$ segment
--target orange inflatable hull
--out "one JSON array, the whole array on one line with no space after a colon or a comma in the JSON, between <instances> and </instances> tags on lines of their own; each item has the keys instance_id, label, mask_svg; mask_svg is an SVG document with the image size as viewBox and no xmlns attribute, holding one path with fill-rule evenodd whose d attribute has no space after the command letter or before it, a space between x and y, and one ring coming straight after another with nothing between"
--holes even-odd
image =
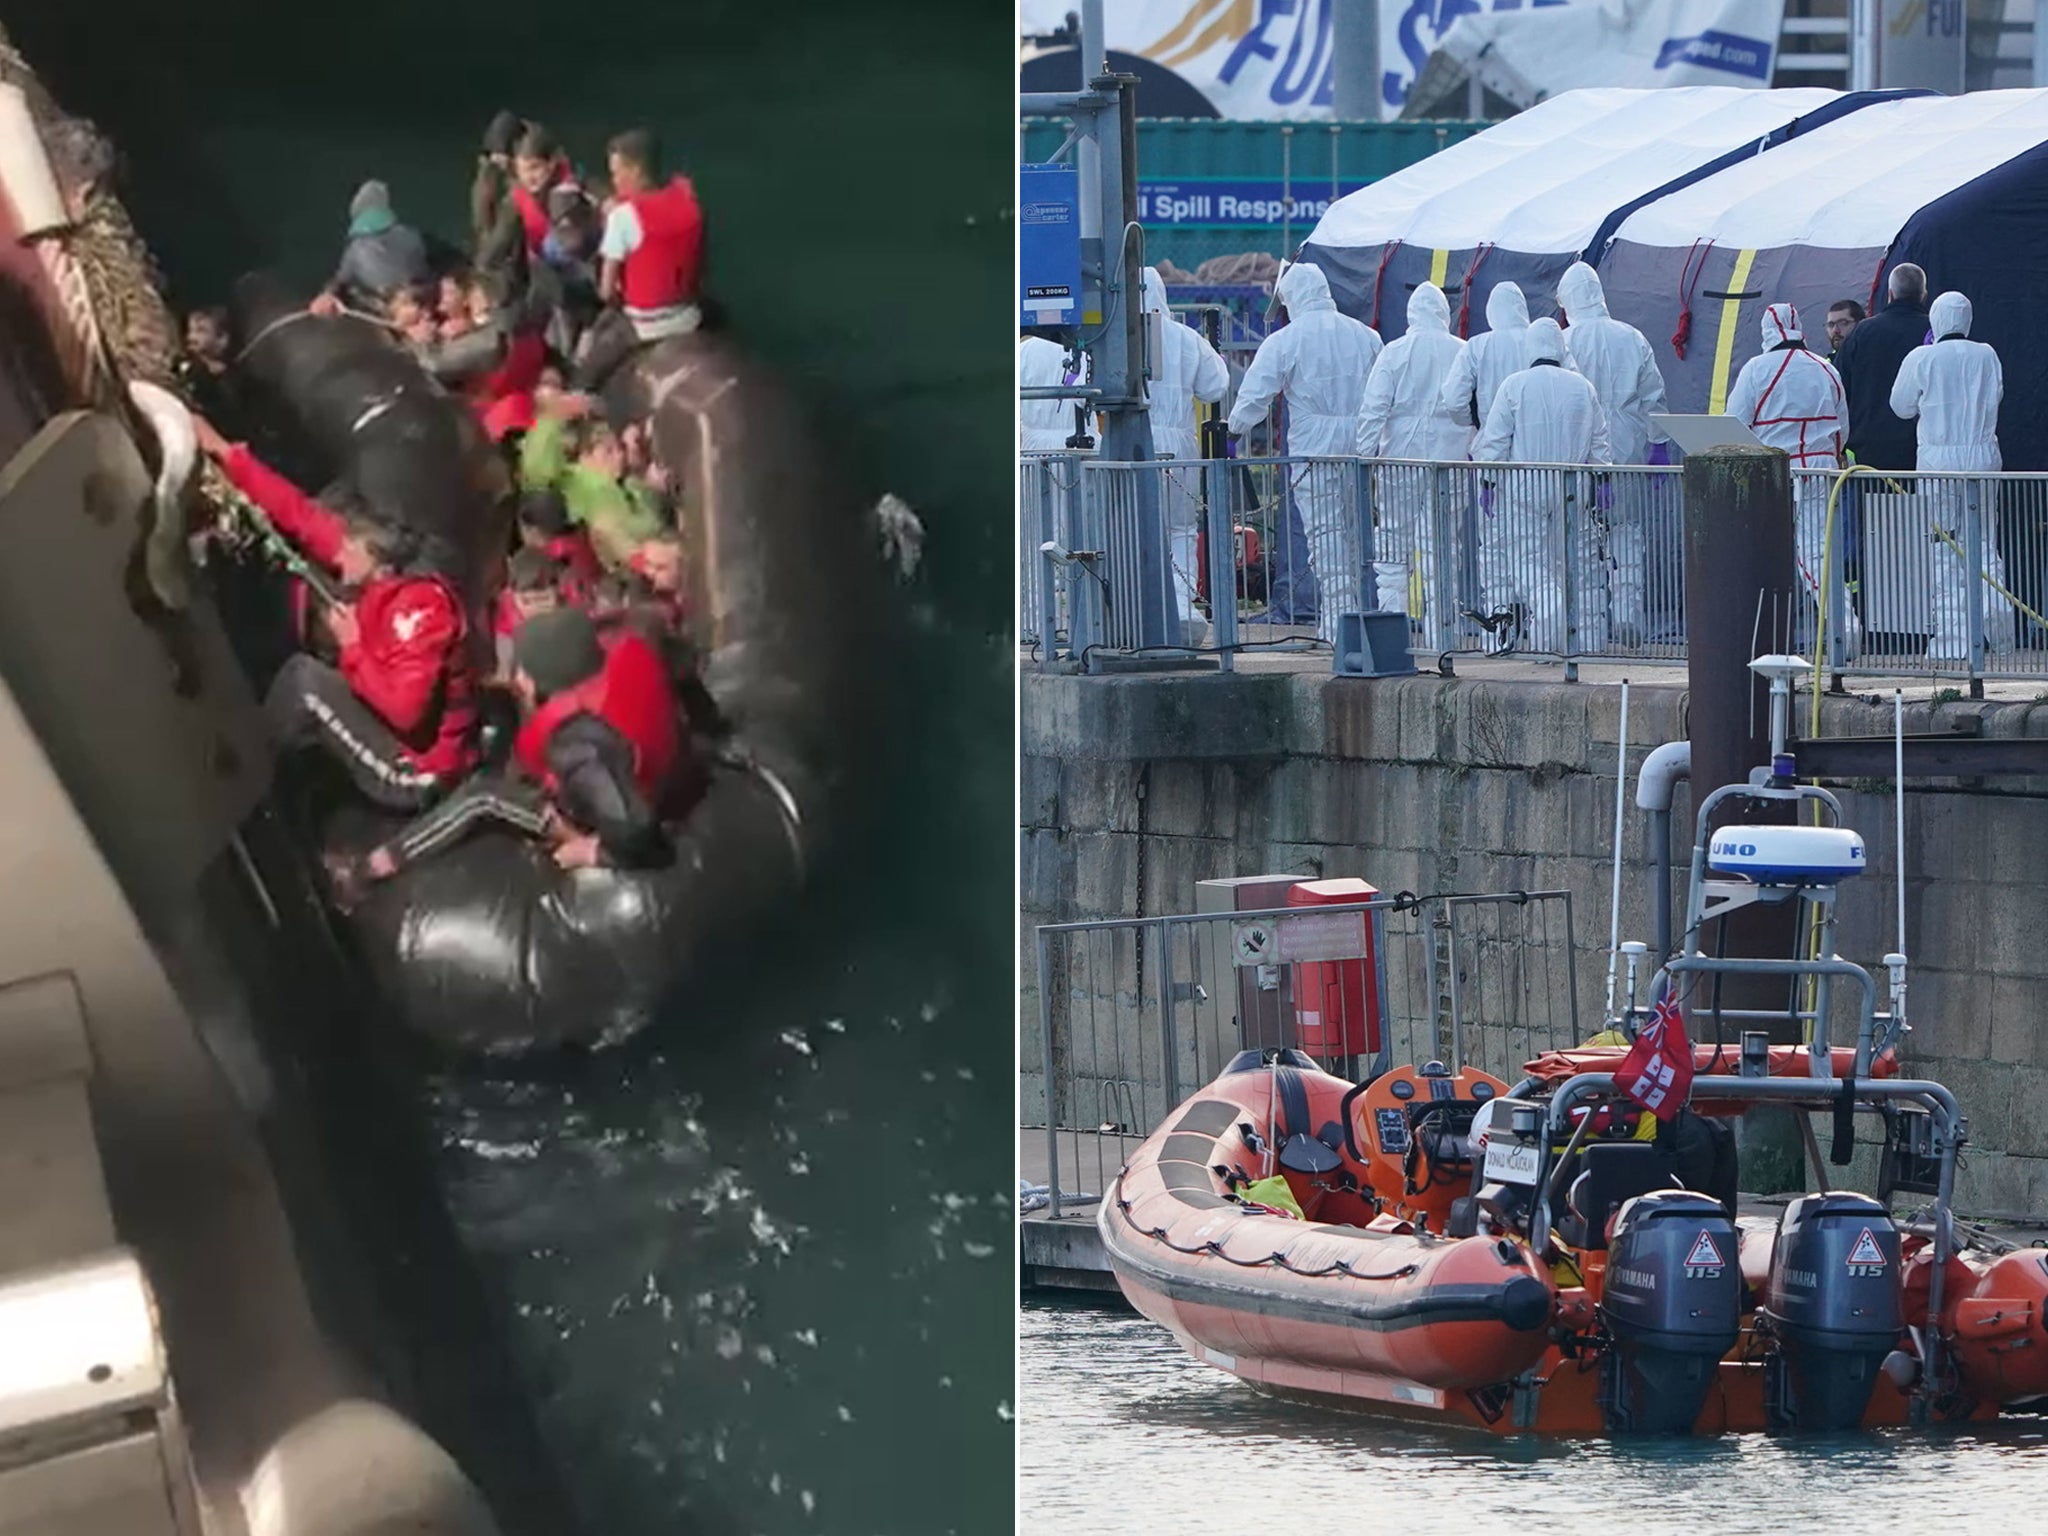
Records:
<instances>
[{"instance_id":1,"label":"orange inflatable hull","mask_svg":"<svg viewBox=\"0 0 2048 1536\"><path fill-rule=\"evenodd\" d=\"M1139 1149L1100 1210L1099 1225L1119 1286L1140 1312L1174 1332L1195 1355L1258 1384L1442 1412L1457 1394L1511 1377L1544 1356L1557 1290L1526 1248L1501 1238L1446 1240L1408 1230L1368 1230L1345 1219L1371 1220L1370 1207L1340 1191L1305 1189L1313 1222L1251 1212L1226 1198L1216 1167L1258 1173L1239 1126L1265 1127L1271 1095L1268 1073L1227 1075L1183 1106ZM1315 1127L1336 1119L1346 1082L1317 1072L1296 1074Z\"/></svg>"},{"instance_id":2,"label":"orange inflatable hull","mask_svg":"<svg viewBox=\"0 0 2048 1536\"><path fill-rule=\"evenodd\" d=\"M1102 1204L1097 1221L1119 1287L1139 1312L1171 1331L1191 1354L1265 1391L1505 1432L1604 1433L1596 1320L1606 1254L1581 1252L1555 1276L1517 1238L1436 1236L1452 1191L1372 1153L1363 1127L1431 1085L1405 1067L1362 1090L1317 1070L1285 1065L1226 1073L1177 1109L1136 1152ZM1995 1257L1972 1252L1950 1259L1939 1332L1944 1386L1935 1411L1947 1420L1992 1418L2002 1406L2048 1394L2048 1250L2024 1250ZM1695 1427L1700 1434L1767 1429L1766 1341L1746 1316L1739 1340L1720 1365ZM1773 1222L1741 1221L1739 1259L1751 1293L1761 1294L1777 1232ZM1906 1317L1925 1317L1931 1265L1926 1239L1908 1235L1901 1253ZM1276 1152L1296 1133L1316 1139L1336 1166L1312 1175L1280 1169ZM1909 1393L1881 1377L1862 1421L1869 1427L1910 1422ZM1305 1219L1243 1203L1231 1191L1278 1173ZM1466 1070L1451 1080L1461 1097L1495 1081ZM1343 1135L1347 1094L1354 1123Z\"/></svg>"}]
</instances>

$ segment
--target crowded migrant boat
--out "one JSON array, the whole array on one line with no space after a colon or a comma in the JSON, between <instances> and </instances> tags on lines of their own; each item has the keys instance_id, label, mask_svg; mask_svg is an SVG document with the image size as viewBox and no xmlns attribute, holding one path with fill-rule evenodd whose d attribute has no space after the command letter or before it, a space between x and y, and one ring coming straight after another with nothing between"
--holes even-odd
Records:
<instances>
[{"instance_id":1,"label":"crowded migrant boat","mask_svg":"<svg viewBox=\"0 0 2048 1536\"><path fill-rule=\"evenodd\" d=\"M356 189L333 276L311 297L259 273L241 279L228 304L187 312L174 370L123 365L168 482L183 451L199 460L187 532L254 681L280 762L278 806L304 830L327 892L402 1021L446 1044L494 1051L617 1039L651 1021L705 950L784 903L802 885L854 703L843 671L874 550L816 475L799 414L712 323L701 287L706 221L690 178L670 170L650 130L620 132L605 145L603 178L583 175L545 126L503 112L487 126L474 168L467 242L447 243L407 221L382 180ZM267 620L288 607L289 641L263 653L238 586L255 585ZM112 156L84 125L100 175L69 180L104 192ZM117 356L133 335L103 320Z\"/></svg>"}]
</instances>

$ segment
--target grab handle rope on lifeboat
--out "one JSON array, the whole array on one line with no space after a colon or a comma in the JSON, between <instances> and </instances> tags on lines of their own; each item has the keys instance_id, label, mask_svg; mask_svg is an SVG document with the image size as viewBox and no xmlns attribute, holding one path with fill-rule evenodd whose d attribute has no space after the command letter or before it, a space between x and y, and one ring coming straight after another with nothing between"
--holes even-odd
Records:
<instances>
[{"instance_id":1,"label":"grab handle rope on lifeboat","mask_svg":"<svg viewBox=\"0 0 2048 1536\"><path fill-rule=\"evenodd\" d=\"M1131 1216L1131 1202L1120 1194L1120 1179L1115 1204L1133 1230L1178 1253L1189 1256L1213 1256L1239 1268L1280 1268L1303 1278L1320 1278L1335 1274L1366 1281L1391 1281L1410 1277L1418 1271L1420 1265L1411 1263L1385 1273L1365 1273L1353 1270L1349 1260L1338 1259L1318 1268L1310 1269L1293 1264L1283 1252L1276 1251L1260 1258L1240 1259L1224 1250L1221 1240L1213 1239L1203 1243L1190 1245L1175 1242L1164 1227L1149 1228L1140 1226Z\"/></svg>"}]
</instances>

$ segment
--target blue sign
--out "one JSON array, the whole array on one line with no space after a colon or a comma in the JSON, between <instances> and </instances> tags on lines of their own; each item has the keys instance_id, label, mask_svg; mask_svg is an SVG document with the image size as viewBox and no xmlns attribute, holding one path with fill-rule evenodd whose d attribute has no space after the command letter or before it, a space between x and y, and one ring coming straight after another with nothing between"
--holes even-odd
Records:
<instances>
[{"instance_id":1,"label":"blue sign","mask_svg":"<svg viewBox=\"0 0 2048 1536\"><path fill-rule=\"evenodd\" d=\"M1287 184L1277 179L1189 178L1172 181L1140 181L1138 220L1151 227L1212 228L1311 226L1328 210L1333 199L1326 183L1317 191L1308 190L1309 184L1297 182L1290 201ZM1359 189L1365 182L1340 183L1340 195Z\"/></svg>"},{"instance_id":2,"label":"blue sign","mask_svg":"<svg viewBox=\"0 0 2048 1536\"><path fill-rule=\"evenodd\" d=\"M1019 260L1021 325L1072 326L1081 323L1081 275L1078 171L1070 164L1032 164L1020 166Z\"/></svg>"}]
</instances>

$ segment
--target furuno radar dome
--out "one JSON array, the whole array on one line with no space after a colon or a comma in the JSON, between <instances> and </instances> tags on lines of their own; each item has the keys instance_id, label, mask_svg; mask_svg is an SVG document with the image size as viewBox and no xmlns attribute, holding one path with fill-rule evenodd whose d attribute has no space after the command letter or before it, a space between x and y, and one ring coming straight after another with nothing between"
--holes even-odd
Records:
<instances>
[{"instance_id":1,"label":"furuno radar dome","mask_svg":"<svg viewBox=\"0 0 2048 1536\"><path fill-rule=\"evenodd\" d=\"M1763 886L1830 884L1866 872L1866 851L1861 834L1847 828L1792 826L1724 827L1713 834L1707 863L1720 874L1745 878Z\"/></svg>"}]
</instances>

